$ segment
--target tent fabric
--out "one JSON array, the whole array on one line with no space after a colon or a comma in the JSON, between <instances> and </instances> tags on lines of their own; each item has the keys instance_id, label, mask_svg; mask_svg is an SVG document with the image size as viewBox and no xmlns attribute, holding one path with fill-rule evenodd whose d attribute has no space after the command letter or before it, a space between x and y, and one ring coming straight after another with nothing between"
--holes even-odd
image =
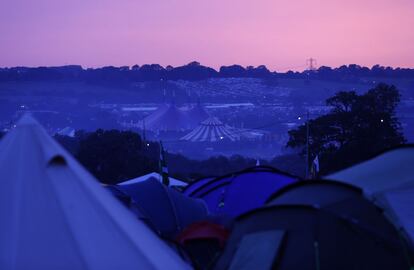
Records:
<instances>
[{"instance_id":1,"label":"tent fabric","mask_svg":"<svg viewBox=\"0 0 414 270\"><path fill-rule=\"evenodd\" d=\"M151 179L149 178L153 178L161 182L162 182L162 175L156 172L152 172L152 173L147 174L139 177L124 181L124 182L117 184L120 185L126 185L133 184L145 181ZM171 186L175 186L184 187L188 185L189 184L181 180L175 178L169 177L170 185Z\"/></svg>"},{"instance_id":2,"label":"tent fabric","mask_svg":"<svg viewBox=\"0 0 414 270\"><path fill-rule=\"evenodd\" d=\"M199 126L189 133L180 139L193 142L214 142L224 140L237 141L239 138L238 134L230 127L224 124L219 120L215 117L210 117L202 122L201 122Z\"/></svg>"},{"instance_id":3,"label":"tent fabric","mask_svg":"<svg viewBox=\"0 0 414 270\"><path fill-rule=\"evenodd\" d=\"M186 112L189 117L189 120L194 127L198 126L201 122L209 118L210 117L209 115L199 101L198 103L189 110Z\"/></svg>"},{"instance_id":4,"label":"tent fabric","mask_svg":"<svg viewBox=\"0 0 414 270\"><path fill-rule=\"evenodd\" d=\"M368 224L369 228L374 227L378 234L371 231L352 218L346 218L312 206L300 205L272 205L257 209L239 217L236 221L225 249L222 255L213 269L228 269L232 264L242 244L242 239L247 235L271 231L284 231L286 234L281 245L279 240L273 243L273 252L265 260L270 256L275 256L271 266L262 269L287 269L291 270L318 269L411 269L397 233L382 237L383 229L394 228L389 223L385 228L377 224Z\"/></svg>"},{"instance_id":5,"label":"tent fabric","mask_svg":"<svg viewBox=\"0 0 414 270\"><path fill-rule=\"evenodd\" d=\"M351 167L326 176L327 179L330 179L345 182L362 188L370 194L381 192L388 190L397 189L407 187L414 187L414 165L414 145L408 145L410 146L401 147L388 151L371 159Z\"/></svg>"},{"instance_id":6,"label":"tent fabric","mask_svg":"<svg viewBox=\"0 0 414 270\"><path fill-rule=\"evenodd\" d=\"M176 241L186 250L188 255L191 257L196 269L211 269L211 266L222 251L225 245L225 243L229 235L229 231L224 226L208 221L200 221L192 224L186 228L177 236Z\"/></svg>"},{"instance_id":7,"label":"tent fabric","mask_svg":"<svg viewBox=\"0 0 414 270\"><path fill-rule=\"evenodd\" d=\"M383 153L371 159L351 167L327 176L325 178L355 185L361 188L380 206L385 210L390 219L394 222L396 226L403 228L414 242L414 218L411 207L414 196L414 145L407 145Z\"/></svg>"},{"instance_id":8,"label":"tent fabric","mask_svg":"<svg viewBox=\"0 0 414 270\"><path fill-rule=\"evenodd\" d=\"M274 259L278 251L285 233L282 231L274 230L276 231L268 230L244 235L240 242L239 248L238 248L229 268L229 270L238 270L261 269L271 269Z\"/></svg>"},{"instance_id":9,"label":"tent fabric","mask_svg":"<svg viewBox=\"0 0 414 270\"><path fill-rule=\"evenodd\" d=\"M146 129L154 131L178 131L187 130L192 128L191 124L188 121L186 113L181 110L172 103L170 106L157 117L151 118L150 119L146 118L145 121Z\"/></svg>"},{"instance_id":10,"label":"tent fabric","mask_svg":"<svg viewBox=\"0 0 414 270\"><path fill-rule=\"evenodd\" d=\"M0 224L0 269L24 270L29 269L85 269L89 270L122 269L188 269L187 265L143 223L137 219L103 188L92 175L87 172L69 153L56 143L32 117L26 115L18 122L17 127L3 137L0 143L0 170L2 189L0 189L0 214L3 218Z\"/></svg>"},{"instance_id":11,"label":"tent fabric","mask_svg":"<svg viewBox=\"0 0 414 270\"><path fill-rule=\"evenodd\" d=\"M184 245L188 241L200 239L216 239L219 243L221 247L224 247L225 242L229 236L229 232L224 226L207 221L197 222L192 224L186 228L177 236L177 240L180 244Z\"/></svg>"},{"instance_id":12,"label":"tent fabric","mask_svg":"<svg viewBox=\"0 0 414 270\"><path fill-rule=\"evenodd\" d=\"M145 125L147 125L147 123L151 123L155 121L160 117L168 110L169 107L170 106L164 103L163 103L153 112L145 118Z\"/></svg>"},{"instance_id":13,"label":"tent fabric","mask_svg":"<svg viewBox=\"0 0 414 270\"><path fill-rule=\"evenodd\" d=\"M183 131L193 129L202 121L208 118L208 114L200 104L188 110L183 109L178 107L174 104L167 105L163 104L154 112L148 116L144 120L146 129L158 132L159 131Z\"/></svg>"},{"instance_id":14,"label":"tent fabric","mask_svg":"<svg viewBox=\"0 0 414 270\"><path fill-rule=\"evenodd\" d=\"M189 194L190 197L203 199L212 213L222 215L226 215L233 218L239 215L258 207L262 206L270 195L286 185L296 182L298 178L294 176L284 173L270 167L261 166L255 167L239 172L216 178L209 181L196 189Z\"/></svg>"},{"instance_id":15,"label":"tent fabric","mask_svg":"<svg viewBox=\"0 0 414 270\"><path fill-rule=\"evenodd\" d=\"M186 195L190 195L196 190L205 184L206 184L210 181L216 178L216 177L211 176L213 177L206 177L198 179L192 182L186 186L182 192Z\"/></svg>"},{"instance_id":16,"label":"tent fabric","mask_svg":"<svg viewBox=\"0 0 414 270\"><path fill-rule=\"evenodd\" d=\"M334 181L318 180L302 181L290 185L283 188L271 196L267 201L267 205L309 205L333 214L339 215L345 218L350 218L358 220L358 222L366 224L374 224L383 228L383 232L389 235L395 233L395 226L390 226L389 222L378 208L367 199L361 189L348 184Z\"/></svg>"},{"instance_id":17,"label":"tent fabric","mask_svg":"<svg viewBox=\"0 0 414 270\"><path fill-rule=\"evenodd\" d=\"M317 207L325 207L336 204L339 202L362 197L363 193L361 189L351 185L342 182L319 180L315 179L311 181L300 181L282 188L270 196L267 201L267 204L271 205L290 204L313 205Z\"/></svg>"},{"instance_id":18,"label":"tent fabric","mask_svg":"<svg viewBox=\"0 0 414 270\"><path fill-rule=\"evenodd\" d=\"M143 210L145 215L151 220L151 222L162 236L172 239L182 230L192 223L206 219L209 213L205 203L201 200L190 198L171 188L165 186L157 180L153 178L149 179L149 180L128 185L120 185L116 187L130 196L139 206Z\"/></svg>"}]
</instances>

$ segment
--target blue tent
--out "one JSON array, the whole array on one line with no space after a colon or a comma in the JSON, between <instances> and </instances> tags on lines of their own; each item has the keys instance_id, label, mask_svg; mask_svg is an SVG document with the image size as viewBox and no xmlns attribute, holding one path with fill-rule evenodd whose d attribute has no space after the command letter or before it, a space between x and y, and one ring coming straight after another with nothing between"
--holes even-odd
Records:
<instances>
[{"instance_id":1,"label":"blue tent","mask_svg":"<svg viewBox=\"0 0 414 270\"><path fill-rule=\"evenodd\" d=\"M270 167L258 166L239 172L212 179L203 179L190 185L184 192L190 197L203 199L212 213L226 215L230 217L235 217L248 211L263 205L268 197L274 192L287 185L296 182L298 178Z\"/></svg>"},{"instance_id":2,"label":"blue tent","mask_svg":"<svg viewBox=\"0 0 414 270\"><path fill-rule=\"evenodd\" d=\"M201 200L190 198L171 188L165 186L157 180L153 178L151 178L146 181L125 185L119 185L115 187L130 196L134 202L139 206L140 213L146 216L157 231L163 236L171 239L184 228L195 222L207 219L208 215L208 210L204 202Z\"/></svg>"}]
</instances>

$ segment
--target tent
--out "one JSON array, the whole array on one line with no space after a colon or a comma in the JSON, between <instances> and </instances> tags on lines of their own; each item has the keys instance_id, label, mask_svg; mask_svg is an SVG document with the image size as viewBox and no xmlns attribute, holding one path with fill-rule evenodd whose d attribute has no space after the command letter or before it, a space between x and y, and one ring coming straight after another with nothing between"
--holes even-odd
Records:
<instances>
[{"instance_id":1,"label":"tent","mask_svg":"<svg viewBox=\"0 0 414 270\"><path fill-rule=\"evenodd\" d=\"M62 129L57 132L56 131L56 135L58 135L72 137L72 138L75 137L76 130L74 128L68 127L66 127Z\"/></svg>"},{"instance_id":2,"label":"tent","mask_svg":"<svg viewBox=\"0 0 414 270\"><path fill-rule=\"evenodd\" d=\"M137 183L145 181L151 178L153 178L161 182L162 182L162 175L156 172L153 172L133 179L128 180L118 184L119 185L128 185ZM181 180L175 178L169 177L170 185L171 186L184 187L188 185L187 183Z\"/></svg>"},{"instance_id":3,"label":"tent","mask_svg":"<svg viewBox=\"0 0 414 270\"><path fill-rule=\"evenodd\" d=\"M186 194L191 197L203 199L212 213L225 215L231 217L235 217L252 209L257 208L263 205L268 197L274 192L287 185L297 181L298 178L270 167L261 166L215 178L200 186L191 192ZM196 181L193 185L196 185Z\"/></svg>"},{"instance_id":4,"label":"tent","mask_svg":"<svg viewBox=\"0 0 414 270\"><path fill-rule=\"evenodd\" d=\"M171 104L156 117L148 116L145 120L145 125L146 129L154 131L178 131L187 130L192 128L190 124L187 120L186 114L178 108L175 104Z\"/></svg>"},{"instance_id":5,"label":"tent","mask_svg":"<svg viewBox=\"0 0 414 270\"><path fill-rule=\"evenodd\" d=\"M137 219L99 184L73 157L52 139L34 119L27 115L19 121L16 128L3 137L0 143L0 180L2 187L0 191L0 213L2 217L0 225L0 269L24 270L29 269L86 269L90 270L121 269L188 269L187 265L143 223Z\"/></svg>"},{"instance_id":6,"label":"tent","mask_svg":"<svg viewBox=\"0 0 414 270\"><path fill-rule=\"evenodd\" d=\"M200 123L200 125L192 131L181 138L181 140L189 141L194 142L214 142L224 140L235 141L239 139L238 134L230 127L224 124L219 120L215 117L209 117L209 118Z\"/></svg>"},{"instance_id":7,"label":"tent","mask_svg":"<svg viewBox=\"0 0 414 270\"><path fill-rule=\"evenodd\" d=\"M205 184L206 184L217 177L216 176L212 176L210 177L206 177L200 178L188 184L183 190L183 194L190 196L191 193L196 190Z\"/></svg>"},{"instance_id":8,"label":"tent","mask_svg":"<svg viewBox=\"0 0 414 270\"><path fill-rule=\"evenodd\" d=\"M351 186L334 182L313 180L311 181L301 181L281 189L270 198L267 205L238 217L236 221L226 247L221 257L216 264L215 269L287 269L291 270L300 269L412 269L413 250L403 241L395 227L385 218L380 210L368 200L364 198L362 190Z\"/></svg>"},{"instance_id":9,"label":"tent","mask_svg":"<svg viewBox=\"0 0 414 270\"><path fill-rule=\"evenodd\" d=\"M164 105L160 106L157 110L148 116L144 119L145 123L145 128L149 130L157 132L160 131L183 131L193 129L202 121L208 118L208 114L200 104L188 110L183 109L178 107L173 103L169 105Z\"/></svg>"},{"instance_id":10,"label":"tent","mask_svg":"<svg viewBox=\"0 0 414 270\"><path fill-rule=\"evenodd\" d=\"M187 111L186 112L187 116L188 115L189 120L194 127L198 126L201 122L209 118L209 115L199 101L197 104Z\"/></svg>"},{"instance_id":11,"label":"tent","mask_svg":"<svg viewBox=\"0 0 414 270\"><path fill-rule=\"evenodd\" d=\"M194 222L206 219L208 215L208 210L204 202L201 200L190 198L171 188L166 187L160 182L153 178L147 179L149 180L127 185L119 185L116 187L131 197L134 202L143 210L143 214L149 218L157 231L163 236L171 239L175 237L180 231Z\"/></svg>"},{"instance_id":12,"label":"tent","mask_svg":"<svg viewBox=\"0 0 414 270\"><path fill-rule=\"evenodd\" d=\"M148 116L145 119L146 122L153 122L161 116L168 110L169 106L167 104L163 103L153 112Z\"/></svg>"},{"instance_id":13,"label":"tent","mask_svg":"<svg viewBox=\"0 0 414 270\"><path fill-rule=\"evenodd\" d=\"M375 202L378 205L384 209L389 217L395 224L395 225L404 229L411 239L414 240L414 213L411 208L414 203L414 145L406 145L408 146L399 147L385 152L366 161L351 167L327 176L325 178L352 184L362 188Z\"/></svg>"},{"instance_id":14,"label":"tent","mask_svg":"<svg viewBox=\"0 0 414 270\"><path fill-rule=\"evenodd\" d=\"M196 269L210 269L215 260L222 251L225 245L225 243L229 235L229 231L224 226L208 221L203 221L201 222L193 223L178 235L177 238L178 243L187 251L195 265Z\"/></svg>"}]
</instances>

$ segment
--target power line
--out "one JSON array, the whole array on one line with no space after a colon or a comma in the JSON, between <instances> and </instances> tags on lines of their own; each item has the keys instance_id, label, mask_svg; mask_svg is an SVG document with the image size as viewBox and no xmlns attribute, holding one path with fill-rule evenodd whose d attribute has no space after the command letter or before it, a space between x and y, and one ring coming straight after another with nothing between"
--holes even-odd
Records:
<instances>
[{"instance_id":1,"label":"power line","mask_svg":"<svg viewBox=\"0 0 414 270\"><path fill-rule=\"evenodd\" d=\"M308 67L308 71L314 71L316 70L316 66L317 64L316 59L315 59L311 57L312 58L307 59L306 62L306 63Z\"/></svg>"}]
</instances>

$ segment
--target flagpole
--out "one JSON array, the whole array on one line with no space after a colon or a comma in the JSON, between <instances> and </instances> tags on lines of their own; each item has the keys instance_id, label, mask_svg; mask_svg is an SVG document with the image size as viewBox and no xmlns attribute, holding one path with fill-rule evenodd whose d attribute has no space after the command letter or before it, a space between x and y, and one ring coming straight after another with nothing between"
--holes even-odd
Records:
<instances>
[{"instance_id":1,"label":"flagpole","mask_svg":"<svg viewBox=\"0 0 414 270\"><path fill-rule=\"evenodd\" d=\"M309 127L309 110L307 111L306 124L306 168L305 176L307 180L309 177L309 132L310 134Z\"/></svg>"},{"instance_id":2,"label":"flagpole","mask_svg":"<svg viewBox=\"0 0 414 270\"><path fill-rule=\"evenodd\" d=\"M168 168L166 162L165 154L163 146L161 141L159 142L160 146L160 156L159 160L160 166L160 171L162 178L162 182L164 185L169 186L170 183L168 173Z\"/></svg>"}]
</instances>

